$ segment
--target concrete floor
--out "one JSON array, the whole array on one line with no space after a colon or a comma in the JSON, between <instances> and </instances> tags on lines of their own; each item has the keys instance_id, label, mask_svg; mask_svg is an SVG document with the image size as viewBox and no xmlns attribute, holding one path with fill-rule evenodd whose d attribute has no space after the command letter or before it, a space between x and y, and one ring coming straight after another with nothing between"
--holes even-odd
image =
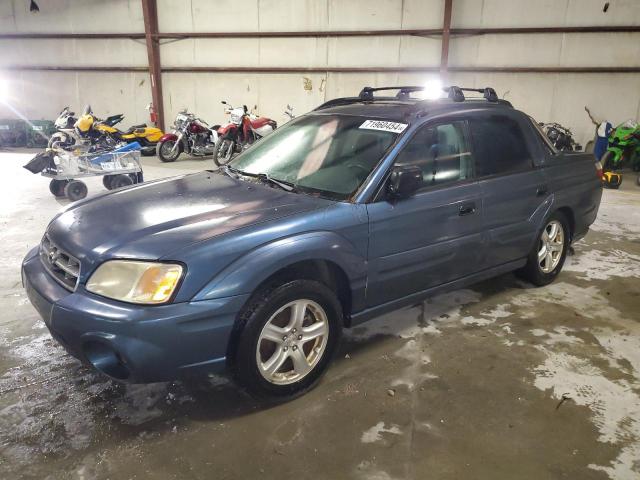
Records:
<instances>
[{"instance_id":1,"label":"concrete floor","mask_svg":"<svg viewBox=\"0 0 640 480\"><path fill-rule=\"evenodd\" d=\"M30 155L0 152L0 219L2 236L0 294L0 478L99 479L153 478L222 479L274 478L365 479L640 479L640 189L628 179L621 191L605 191L599 218L588 237L577 244L557 282L539 290L508 275L465 289L435 297L421 305L382 317L347 334L338 358L316 390L288 404L269 407L255 402L221 377L187 384L180 382L133 386L114 383L80 365L52 341L21 287L19 267L23 255L39 241L49 219L64 203L49 195L47 181L20 168ZM211 160L182 160L170 165L144 158L147 179L212 167ZM90 193L103 191L99 181L89 182Z\"/></svg>"}]
</instances>

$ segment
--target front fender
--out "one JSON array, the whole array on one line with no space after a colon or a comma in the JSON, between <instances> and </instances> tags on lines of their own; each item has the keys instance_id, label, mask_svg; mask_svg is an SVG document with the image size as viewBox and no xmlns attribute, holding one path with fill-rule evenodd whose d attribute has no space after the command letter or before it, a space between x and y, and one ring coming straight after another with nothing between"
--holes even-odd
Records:
<instances>
[{"instance_id":1,"label":"front fender","mask_svg":"<svg viewBox=\"0 0 640 480\"><path fill-rule=\"evenodd\" d=\"M334 263L343 270L349 281L352 293L352 305L355 312L363 304L366 282L366 260L347 239L337 234L330 232L311 232L290 237L284 238L261 246L244 255L219 272L193 299L193 301L208 300L252 293L262 282L281 269L298 262L308 260L324 260Z\"/></svg>"},{"instance_id":2,"label":"front fender","mask_svg":"<svg viewBox=\"0 0 640 480\"><path fill-rule=\"evenodd\" d=\"M168 141L177 141L178 137L176 134L172 133L165 133L158 141L158 143Z\"/></svg>"},{"instance_id":3,"label":"front fender","mask_svg":"<svg viewBox=\"0 0 640 480\"><path fill-rule=\"evenodd\" d=\"M231 123L223 126L220 126L217 130L217 134L221 137L228 134L229 135L235 135L239 127L235 124Z\"/></svg>"}]
</instances>

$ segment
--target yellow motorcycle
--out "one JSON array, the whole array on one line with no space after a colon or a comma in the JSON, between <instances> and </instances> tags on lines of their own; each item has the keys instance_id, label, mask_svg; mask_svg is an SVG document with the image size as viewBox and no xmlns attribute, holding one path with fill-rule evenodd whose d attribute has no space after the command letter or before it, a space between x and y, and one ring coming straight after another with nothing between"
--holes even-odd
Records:
<instances>
[{"instance_id":1,"label":"yellow motorcycle","mask_svg":"<svg viewBox=\"0 0 640 480\"><path fill-rule=\"evenodd\" d=\"M164 134L161 129L154 127L149 127L145 124L135 125L124 131L119 130L114 126L124 119L124 115L120 114L111 116L106 119L102 120L95 117L89 105L76 123L75 127L80 135L85 138L89 138L95 143L102 143L108 146L115 146L121 143L130 143L137 142L142 146L141 153L144 155L154 155L157 143Z\"/></svg>"}]
</instances>

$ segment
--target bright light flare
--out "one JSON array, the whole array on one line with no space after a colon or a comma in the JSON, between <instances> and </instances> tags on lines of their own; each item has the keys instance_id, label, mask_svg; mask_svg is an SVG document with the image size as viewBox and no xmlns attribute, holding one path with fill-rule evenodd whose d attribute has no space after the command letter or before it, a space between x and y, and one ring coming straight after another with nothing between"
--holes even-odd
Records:
<instances>
[{"instance_id":1,"label":"bright light flare","mask_svg":"<svg viewBox=\"0 0 640 480\"><path fill-rule=\"evenodd\" d=\"M442 82L438 79L434 79L426 82L424 85L423 95L425 99L432 100L438 99L443 97L444 95L443 87Z\"/></svg>"}]
</instances>

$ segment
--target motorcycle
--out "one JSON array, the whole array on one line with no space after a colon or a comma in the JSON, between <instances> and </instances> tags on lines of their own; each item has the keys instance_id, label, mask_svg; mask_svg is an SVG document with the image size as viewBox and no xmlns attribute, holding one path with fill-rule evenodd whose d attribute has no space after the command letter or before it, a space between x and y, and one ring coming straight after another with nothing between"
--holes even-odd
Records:
<instances>
[{"instance_id":1,"label":"motorcycle","mask_svg":"<svg viewBox=\"0 0 640 480\"><path fill-rule=\"evenodd\" d=\"M97 120L95 127L99 132L103 133L108 140L112 141L107 143L130 143L137 142L142 147L141 152L142 155L155 155L157 144L165 134L158 127L150 127L145 124L141 124L132 126L126 131L121 131L114 126L125 118L123 114L118 114L109 117L104 120ZM151 108L148 105L147 109Z\"/></svg>"},{"instance_id":2,"label":"motorcycle","mask_svg":"<svg viewBox=\"0 0 640 480\"><path fill-rule=\"evenodd\" d=\"M246 105L239 107L234 107L223 100L221 103L228 106L224 112L230 115L230 122L218 129L219 140L216 144L213 155L214 161L216 165L221 166L227 164L231 159L235 153L238 153L252 145L254 142L267 135L277 128L277 122L266 117L259 117L253 114L249 113Z\"/></svg>"},{"instance_id":3,"label":"motorcycle","mask_svg":"<svg viewBox=\"0 0 640 480\"><path fill-rule=\"evenodd\" d=\"M57 132L52 135L48 141L47 147L52 148L57 147L66 149L74 145L77 139L73 134L74 126L77 120L73 111L67 105L60 113L54 123Z\"/></svg>"},{"instance_id":4,"label":"motorcycle","mask_svg":"<svg viewBox=\"0 0 640 480\"><path fill-rule=\"evenodd\" d=\"M203 120L183 109L176 117L173 128L171 133L164 134L160 139L157 145L157 155L162 162L172 162L176 160L183 151L193 156L200 156L211 155L214 151L218 136L216 131L219 125L211 127Z\"/></svg>"},{"instance_id":5,"label":"motorcycle","mask_svg":"<svg viewBox=\"0 0 640 480\"><path fill-rule=\"evenodd\" d=\"M49 139L48 148L58 147L69 151L80 142L89 142L93 145L108 148L114 148L120 144L138 142L142 147L141 154L146 155L151 155L155 153L156 144L163 134L160 129L153 127L148 127L144 124L132 126L126 131L121 131L114 126L124 119L124 114L112 115L102 121L93 114L91 107L87 104L80 118L76 118L74 113L68 107L64 108L54 123L58 131Z\"/></svg>"},{"instance_id":6,"label":"motorcycle","mask_svg":"<svg viewBox=\"0 0 640 480\"><path fill-rule=\"evenodd\" d=\"M541 128L553 145L558 151L578 151L582 149L581 145L574 141L572 132L567 128L557 123L540 123Z\"/></svg>"},{"instance_id":7,"label":"motorcycle","mask_svg":"<svg viewBox=\"0 0 640 480\"><path fill-rule=\"evenodd\" d=\"M625 164L629 164L633 171L640 171L640 125L632 120L628 120L615 128L610 134L608 141L608 147L601 159L605 179L604 186L610 188L618 189L622 181L622 174L615 171ZM637 184L640 185L640 175L637 179Z\"/></svg>"}]
</instances>

